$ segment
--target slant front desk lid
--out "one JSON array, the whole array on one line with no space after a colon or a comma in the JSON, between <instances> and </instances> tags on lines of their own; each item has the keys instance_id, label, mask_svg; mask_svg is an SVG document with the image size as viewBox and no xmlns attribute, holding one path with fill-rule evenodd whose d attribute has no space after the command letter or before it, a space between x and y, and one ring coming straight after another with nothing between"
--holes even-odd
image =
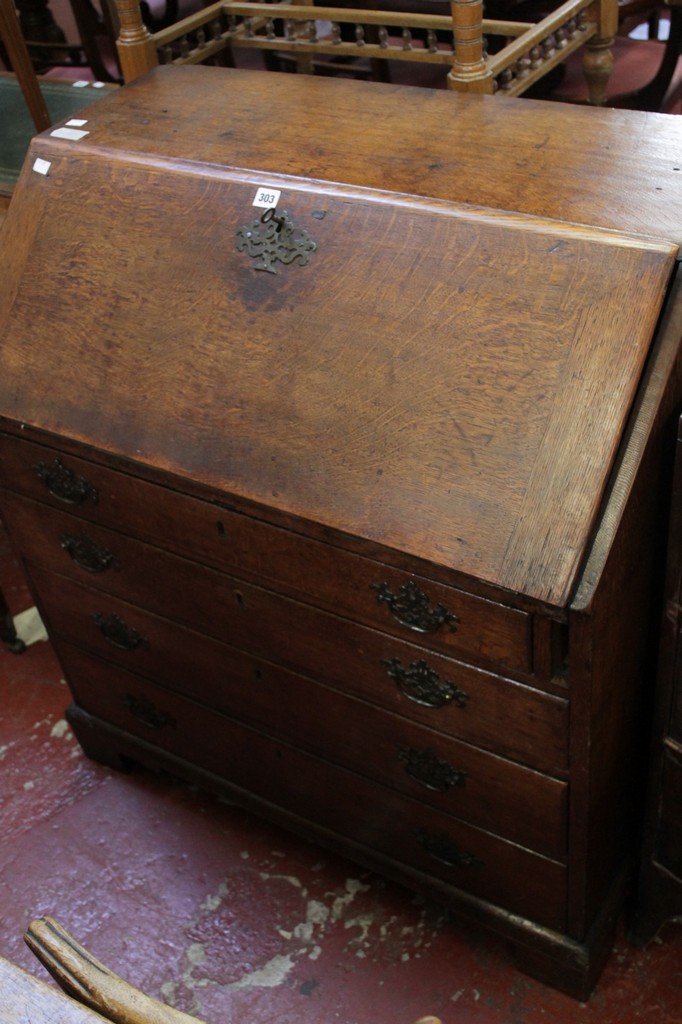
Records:
<instances>
[{"instance_id":1,"label":"slant front desk lid","mask_svg":"<svg viewBox=\"0 0 682 1024\"><path fill-rule=\"evenodd\" d=\"M99 147L96 128L80 143L38 139L49 174L25 171L11 206L2 247L4 266L0 281L0 414L205 483L221 490L447 566L498 586L558 605L568 602L590 539L652 340L677 250L672 245L419 198L231 168L126 153L123 129L120 146Z\"/></svg>"}]
</instances>

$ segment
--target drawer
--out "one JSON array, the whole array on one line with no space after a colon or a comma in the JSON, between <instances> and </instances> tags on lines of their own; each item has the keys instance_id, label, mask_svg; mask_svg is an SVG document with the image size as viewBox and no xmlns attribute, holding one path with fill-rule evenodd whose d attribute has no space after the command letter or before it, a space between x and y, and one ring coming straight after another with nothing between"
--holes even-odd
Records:
<instances>
[{"instance_id":1,"label":"drawer","mask_svg":"<svg viewBox=\"0 0 682 1024\"><path fill-rule=\"evenodd\" d=\"M566 847L566 784L562 782L439 733L238 650L113 599L57 575L34 569L31 577L41 597L41 605L68 680L74 644L208 706L418 798L445 813L454 815L555 858L563 857Z\"/></svg>"},{"instance_id":2,"label":"drawer","mask_svg":"<svg viewBox=\"0 0 682 1024\"><path fill-rule=\"evenodd\" d=\"M565 866L467 824L441 814L422 803L249 728L125 672L110 664L77 652L71 664L71 679L77 703L91 714L225 780L247 793L384 855L394 864L400 863L536 921L540 925L559 930L565 926Z\"/></svg>"},{"instance_id":3,"label":"drawer","mask_svg":"<svg viewBox=\"0 0 682 1024\"><path fill-rule=\"evenodd\" d=\"M79 536L79 521L14 496L8 504L10 528L38 564L94 585L108 593L260 657L275 662L484 748L542 771L562 771L567 765L567 702L487 672L448 659L379 632L231 578L213 570L89 524L88 535L98 546L101 572L88 572L73 560L63 546L65 536Z\"/></svg>"},{"instance_id":4,"label":"drawer","mask_svg":"<svg viewBox=\"0 0 682 1024\"><path fill-rule=\"evenodd\" d=\"M226 568L241 578L259 580L347 617L406 638L422 636L431 648L486 664L498 664L527 675L531 670L531 617L525 613L416 576L307 537L250 518L215 503L198 500L164 487L7 435L0 436L0 483L13 490L158 546L212 566Z\"/></svg>"}]
</instances>

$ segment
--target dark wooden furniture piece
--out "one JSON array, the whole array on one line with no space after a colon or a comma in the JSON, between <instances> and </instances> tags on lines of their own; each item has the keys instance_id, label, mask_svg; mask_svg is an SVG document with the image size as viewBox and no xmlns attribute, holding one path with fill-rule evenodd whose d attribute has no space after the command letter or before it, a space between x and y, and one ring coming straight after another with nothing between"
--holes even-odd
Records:
<instances>
[{"instance_id":1,"label":"dark wooden furniture piece","mask_svg":"<svg viewBox=\"0 0 682 1024\"><path fill-rule=\"evenodd\" d=\"M508 939L525 969L583 999L607 955L633 863L645 745L641 724L652 688L648 607L655 594L659 505L672 414L681 403L682 300L676 262L682 222L680 122L655 115L566 108L559 119L547 103L418 90L378 84L196 67L157 70L85 111L88 135L76 142L45 135L34 140L6 222L0 283L0 507L74 695L68 718L87 753L116 766L139 761L199 782L450 905L458 921L479 921ZM37 156L50 162L49 175L32 172Z\"/></svg>"},{"instance_id":2,"label":"dark wooden furniture piece","mask_svg":"<svg viewBox=\"0 0 682 1024\"><path fill-rule=\"evenodd\" d=\"M78 37L70 40L56 21L48 0L17 0L21 26L33 67L41 74L54 67L90 69L98 80L106 82L120 82L120 76L116 73L112 74L107 65L108 58L110 65L116 61L115 44L116 31L108 0L103 3L100 10L89 0L68 0Z\"/></svg>"},{"instance_id":3,"label":"dark wooden furniture piece","mask_svg":"<svg viewBox=\"0 0 682 1024\"><path fill-rule=\"evenodd\" d=\"M13 0L0 0L0 41L5 49L12 69L16 75L30 114L37 131L42 131L49 127L51 120L21 32Z\"/></svg>"},{"instance_id":4,"label":"dark wooden furniture piece","mask_svg":"<svg viewBox=\"0 0 682 1024\"><path fill-rule=\"evenodd\" d=\"M658 692L655 711L654 746L647 809L647 820L633 932L633 939L642 946L648 943L669 919L682 917L682 647L682 419L677 444L661 637Z\"/></svg>"}]
</instances>

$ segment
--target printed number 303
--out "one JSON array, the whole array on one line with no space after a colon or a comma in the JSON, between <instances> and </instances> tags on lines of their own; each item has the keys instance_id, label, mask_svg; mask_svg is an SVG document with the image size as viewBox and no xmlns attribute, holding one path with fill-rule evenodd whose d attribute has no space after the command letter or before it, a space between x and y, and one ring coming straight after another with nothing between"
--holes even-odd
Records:
<instances>
[{"instance_id":1,"label":"printed number 303","mask_svg":"<svg viewBox=\"0 0 682 1024\"><path fill-rule=\"evenodd\" d=\"M259 188L256 194L253 204L255 206L270 208L276 207L280 198L280 191L272 189Z\"/></svg>"}]
</instances>

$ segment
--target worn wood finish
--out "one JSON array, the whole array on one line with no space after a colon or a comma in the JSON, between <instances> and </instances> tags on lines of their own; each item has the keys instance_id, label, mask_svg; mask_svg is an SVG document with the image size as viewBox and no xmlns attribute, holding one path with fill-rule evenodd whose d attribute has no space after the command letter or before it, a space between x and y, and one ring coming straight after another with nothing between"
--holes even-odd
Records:
<instances>
[{"instance_id":1,"label":"worn wood finish","mask_svg":"<svg viewBox=\"0 0 682 1024\"><path fill-rule=\"evenodd\" d=\"M0 1021L4 1024L24 1024L28 1019L34 1024L103 1024L106 1018L75 1001L66 997L62 992L29 974L4 958L0 958L0 988L2 992L2 999L0 1003Z\"/></svg>"},{"instance_id":2,"label":"worn wood finish","mask_svg":"<svg viewBox=\"0 0 682 1024\"><path fill-rule=\"evenodd\" d=\"M566 783L523 767L523 742L504 743L502 725L508 733L526 727L528 747L533 726L543 712L530 690L530 713L524 722L514 692L504 694L509 715L499 711L498 729L486 744L499 752L508 748L517 761L502 758L461 741L456 715L449 721L439 714L424 715L423 725L400 716L400 702L388 713L339 689L329 690L310 679L217 641L211 641L164 619L142 613L138 608L34 567L30 577L41 598L41 608L52 634L132 672L150 677L159 685L181 693L187 691L190 679L193 700L352 769L371 751L377 779L450 814L460 817L556 858L566 856ZM525 751L527 761L542 770L549 761L550 742L560 731L566 716L556 714L557 724L545 741L545 756L534 749ZM139 645L127 650L118 646L111 626L124 623L142 637ZM552 701L544 731L549 732L550 713L564 708ZM63 647L63 661L70 677L69 647ZM441 772L442 778L430 778L429 765ZM536 732L541 746L542 718ZM245 689L252 693L248 704L244 700ZM338 721L347 723L339 732Z\"/></svg>"},{"instance_id":3,"label":"worn wood finish","mask_svg":"<svg viewBox=\"0 0 682 1024\"><path fill-rule=\"evenodd\" d=\"M18 352L28 376L37 360L50 379L49 412L39 388L23 398L22 417L48 427L69 418L75 438L124 453L135 434L139 456L172 471L392 547L543 602L563 605L572 589L624 422L644 364L673 262L674 247L524 221L358 191L354 197L334 188L296 186L283 197L299 229L314 235L319 251L312 271L289 275L285 286L273 274L254 274L252 259L235 249L235 231L253 220L253 185L228 172L223 180L193 169L136 168L137 189L126 196L121 187L122 165L100 170L95 198L87 150L92 134L66 167L56 162L42 190L49 207L28 258L6 333L7 358ZM193 215L183 229L199 240L223 220L227 227L197 274L198 245L176 246L177 224L158 217L158 209L176 201ZM21 338L49 333L58 305L77 321L68 361L61 350L25 352ZM102 215L110 223L108 244L118 257L118 289L131 298L122 306L109 285L111 269L95 255ZM78 201L78 216L66 237L62 209L51 201L67 175ZM148 403L149 385L167 396L183 426L182 442L168 432L169 407ZM224 337L241 335L231 360L228 395L210 384L224 372ZM90 410L92 402L116 404L120 419L99 429ZM54 262L68 267L76 248L82 272L71 276L68 289L46 268ZM188 340L195 329L197 302L204 313L201 372ZM176 304L172 322L167 321L167 295L194 278L197 291ZM138 234L165 258L139 273ZM106 347L93 351L88 340L104 321L108 324ZM338 247L343 238L359 240L339 271ZM111 359L127 361L137 376L111 375ZM614 365L607 355L625 334L630 340ZM557 523L548 495L565 510ZM627 300L635 288L642 299L634 310ZM134 340L140 330L153 341L141 347ZM456 412L452 410L451 381L457 381ZM566 303L567 292L580 296L580 303Z\"/></svg>"},{"instance_id":4,"label":"worn wood finish","mask_svg":"<svg viewBox=\"0 0 682 1024\"><path fill-rule=\"evenodd\" d=\"M263 522L235 510L148 483L123 473L112 471L70 455L69 468L83 483L83 499L78 506L78 516L130 534L180 555L190 554L200 563L234 572L257 583L267 579L293 597L314 597L318 606L337 615L350 616L366 625L404 637L404 627L390 612L388 597L415 580L415 576L314 539ZM431 649L486 666L504 664L511 673L522 679L537 675L532 662L531 617L526 613L435 582L426 576L416 581L434 605L442 606L448 622L428 638ZM58 484L62 463L56 450L6 435L0 453L0 477L21 487L22 493L64 511L64 501L59 497ZM551 689L551 681L546 675L537 685ZM41 466L41 476L36 473L33 466Z\"/></svg>"},{"instance_id":5,"label":"worn wood finish","mask_svg":"<svg viewBox=\"0 0 682 1024\"><path fill-rule=\"evenodd\" d=\"M566 769L565 700L538 693L535 689L424 650L419 636L404 627L402 640L388 639L383 632L366 629L346 619L328 615L309 605L285 600L265 589L170 556L109 531L91 530L84 535L115 556L110 570L96 576L78 567L62 546L64 537L81 537L78 521L52 511L48 514L7 493L1 501L7 524L20 546L30 545L38 562L56 572L72 574L81 581L93 581L110 596L124 598L175 623L181 623L219 641L235 644L255 656L261 654L264 622L268 628L270 653L276 652L278 661L293 669L321 678L361 698L370 698L390 710L403 711L408 703L385 666L396 659L405 667L428 657L429 668L467 695L465 714L455 700L436 709L416 707L409 713L427 725L509 755L536 768ZM182 682L192 671L188 664L184 670L176 663Z\"/></svg>"},{"instance_id":6,"label":"worn wood finish","mask_svg":"<svg viewBox=\"0 0 682 1024\"><path fill-rule=\"evenodd\" d=\"M87 709L93 720L102 720L134 737L153 741L155 746L189 764L199 764L211 774L232 778L237 786L264 802L285 808L301 820L312 821L342 841L346 836L366 848L482 898L557 931L564 929L566 900L566 871L564 863L538 854L460 819L434 810L418 796L408 796L337 765L332 759L313 757L300 748L247 727L107 663L98 663L80 650L69 651L70 681L78 706ZM72 722L80 734L78 713ZM192 723L192 728L177 728L182 723Z\"/></svg>"},{"instance_id":7,"label":"worn wood finish","mask_svg":"<svg viewBox=\"0 0 682 1024\"><path fill-rule=\"evenodd\" d=\"M665 115L631 111L592 110L531 100L500 105L493 98L441 94L433 90L411 89L407 103L402 87L373 83L370 106L365 83L336 80L332 101L327 82L316 77L282 76L204 67L164 68L89 107L86 114L104 149L114 144L125 116L128 152L147 167L160 158L255 170L258 179L313 177L318 180L523 213L546 219L649 235L682 243L682 220L670 212L678 209L682 171L676 118ZM83 146L35 139L32 154L62 154L68 168ZM14 217L9 242L33 230L31 221L40 211L34 204ZM282 146L281 135L272 126L283 126L295 145ZM86 188L83 202L95 202L91 188ZM193 124L192 132L178 130L178 124ZM415 135L414 124L424 129Z\"/></svg>"},{"instance_id":8,"label":"worn wood finish","mask_svg":"<svg viewBox=\"0 0 682 1024\"><path fill-rule=\"evenodd\" d=\"M87 138L76 144L40 137L30 151L52 161L48 178L24 170L6 227L7 263L0 290L0 504L75 696L68 716L87 753L116 766L137 759L205 785L456 908L459 919L482 922L510 940L524 968L580 998L586 997L605 958L633 860L652 636L645 611L656 595L657 529L670 418L682 399L682 297L676 273L680 131L672 118L646 118L656 142L631 145L644 123L636 113L568 111L560 123L545 104L416 93L406 114L401 89L369 84L191 68L158 71L92 109ZM309 262L261 270L237 244L237 230L261 231L252 200L258 187L281 190L277 211L318 243ZM298 143L282 147L271 127L279 122ZM373 126L372 139L356 131L359 109ZM416 116L424 131L402 135Z\"/></svg>"}]
</instances>

